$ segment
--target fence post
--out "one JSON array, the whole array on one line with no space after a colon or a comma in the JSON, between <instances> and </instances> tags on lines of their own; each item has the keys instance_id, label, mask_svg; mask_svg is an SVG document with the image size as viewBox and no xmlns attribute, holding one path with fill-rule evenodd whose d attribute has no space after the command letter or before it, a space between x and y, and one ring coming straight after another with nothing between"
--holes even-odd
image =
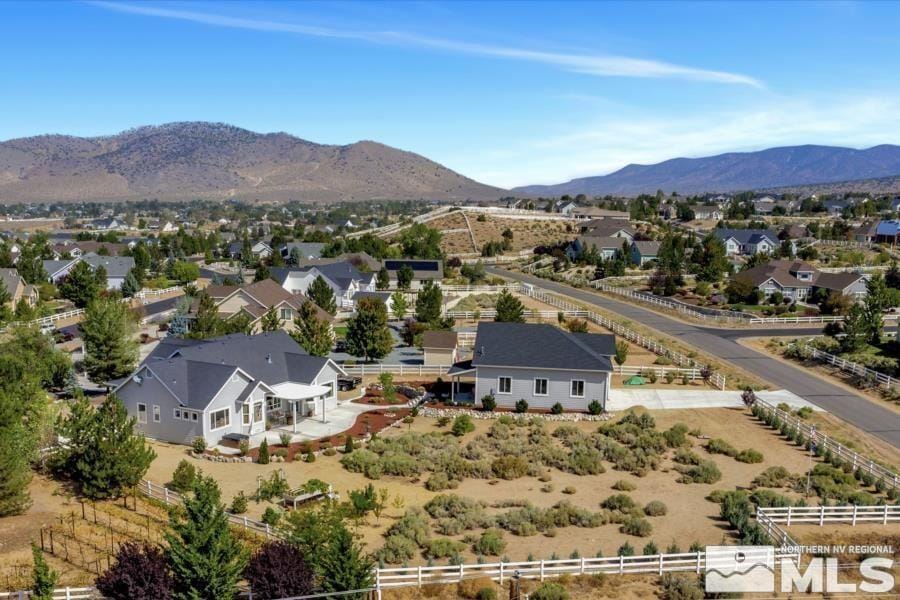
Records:
<instances>
[{"instance_id":1,"label":"fence post","mask_svg":"<svg viewBox=\"0 0 900 600\"><path fill-rule=\"evenodd\" d=\"M659 556L659 565L658 572L660 576L661 576L663 572L663 568L664 556L665 555L661 554Z\"/></svg>"},{"instance_id":2,"label":"fence post","mask_svg":"<svg viewBox=\"0 0 900 600\"><path fill-rule=\"evenodd\" d=\"M696 554L696 573L699 574L701 573L701 553L698 551Z\"/></svg>"},{"instance_id":3,"label":"fence post","mask_svg":"<svg viewBox=\"0 0 900 600\"><path fill-rule=\"evenodd\" d=\"M417 581L418 587L421 587L422 583L422 567L418 565L417 572Z\"/></svg>"},{"instance_id":4,"label":"fence post","mask_svg":"<svg viewBox=\"0 0 900 600\"><path fill-rule=\"evenodd\" d=\"M504 581L504 564L501 559L499 566L499 582L501 586L503 585Z\"/></svg>"},{"instance_id":5,"label":"fence post","mask_svg":"<svg viewBox=\"0 0 900 600\"><path fill-rule=\"evenodd\" d=\"M792 511L793 507L788 507L788 509L786 525L788 528L791 524Z\"/></svg>"},{"instance_id":6,"label":"fence post","mask_svg":"<svg viewBox=\"0 0 900 600\"><path fill-rule=\"evenodd\" d=\"M883 524L887 525L888 519L888 508L889 508L887 504L886 503L883 507L884 516L883 519Z\"/></svg>"},{"instance_id":7,"label":"fence post","mask_svg":"<svg viewBox=\"0 0 900 600\"><path fill-rule=\"evenodd\" d=\"M822 526L824 525L825 511L825 507L824 505L820 507L820 520L819 525Z\"/></svg>"},{"instance_id":8,"label":"fence post","mask_svg":"<svg viewBox=\"0 0 900 600\"><path fill-rule=\"evenodd\" d=\"M619 559L619 572L621 575L624 571L624 556L620 554Z\"/></svg>"},{"instance_id":9,"label":"fence post","mask_svg":"<svg viewBox=\"0 0 900 600\"><path fill-rule=\"evenodd\" d=\"M583 556L581 559L581 563L580 574L583 575L585 574L586 560Z\"/></svg>"},{"instance_id":10,"label":"fence post","mask_svg":"<svg viewBox=\"0 0 900 600\"><path fill-rule=\"evenodd\" d=\"M71 600L71 596L70 589L68 586L65 589L65 600Z\"/></svg>"},{"instance_id":11,"label":"fence post","mask_svg":"<svg viewBox=\"0 0 900 600\"><path fill-rule=\"evenodd\" d=\"M854 526L856 525L857 519L857 511L858 507L859 506L855 505L853 506L852 525Z\"/></svg>"},{"instance_id":12,"label":"fence post","mask_svg":"<svg viewBox=\"0 0 900 600\"><path fill-rule=\"evenodd\" d=\"M540 564L540 581L543 582L544 580L544 559L541 559Z\"/></svg>"}]
</instances>

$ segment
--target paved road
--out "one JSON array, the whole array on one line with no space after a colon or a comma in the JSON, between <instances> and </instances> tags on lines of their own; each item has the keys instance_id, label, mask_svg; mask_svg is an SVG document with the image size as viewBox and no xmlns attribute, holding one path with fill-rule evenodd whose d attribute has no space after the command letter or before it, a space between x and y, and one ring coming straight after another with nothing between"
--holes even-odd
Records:
<instances>
[{"instance_id":1,"label":"paved road","mask_svg":"<svg viewBox=\"0 0 900 600\"><path fill-rule=\"evenodd\" d=\"M780 329L748 330L744 335L733 329L721 329L701 327L677 320L638 306L561 284L520 273L516 273L488 266L486 270L492 274L530 283L542 288L563 294L616 313L634 322L665 333L745 370L769 382L775 387L786 389L866 431L900 448L900 415L861 397L840 386L830 383L803 369L766 356L736 343L735 338L754 336L797 335L797 329Z\"/></svg>"}]
</instances>

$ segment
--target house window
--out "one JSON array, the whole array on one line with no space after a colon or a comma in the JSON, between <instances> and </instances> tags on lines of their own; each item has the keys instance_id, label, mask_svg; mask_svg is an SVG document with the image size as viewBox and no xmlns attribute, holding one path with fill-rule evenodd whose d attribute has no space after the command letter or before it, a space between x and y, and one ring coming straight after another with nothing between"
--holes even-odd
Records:
<instances>
[{"instance_id":1,"label":"house window","mask_svg":"<svg viewBox=\"0 0 900 600\"><path fill-rule=\"evenodd\" d=\"M267 412L269 411L280 410L282 407L282 403L281 399L274 397L266 397L266 408Z\"/></svg>"},{"instance_id":2,"label":"house window","mask_svg":"<svg viewBox=\"0 0 900 600\"><path fill-rule=\"evenodd\" d=\"M254 404L253 407L254 408L253 419L254 422L263 422L263 404L260 402Z\"/></svg>"},{"instance_id":3,"label":"house window","mask_svg":"<svg viewBox=\"0 0 900 600\"><path fill-rule=\"evenodd\" d=\"M214 430L226 427L230 425L230 408L225 408L220 410L212 412L210 415L210 429Z\"/></svg>"},{"instance_id":4,"label":"house window","mask_svg":"<svg viewBox=\"0 0 900 600\"><path fill-rule=\"evenodd\" d=\"M511 394L511 377L499 377L498 382L498 394Z\"/></svg>"},{"instance_id":5,"label":"house window","mask_svg":"<svg viewBox=\"0 0 900 600\"><path fill-rule=\"evenodd\" d=\"M249 425L250 423L251 412L250 411L250 405L245 403L242 407L242 425Z\"/></svg>"},{"instance_id":6,"label":"house window","mask_svg":"<svg viewBox=\"0 0 900 600\"><path fill-rule=\"evenodd\" d=\"M147 424L147 408L146 404L138 403L137 406L137 417L138 423Z\"/></svg>"},{"instance_id":7,"label":"house window","mask_svg":"<svg viewBox=\"0 0 900 600\"><path fill-rule=\"evenodd\" d=\"M182 412L180 409L176 408L173 413L175 419L180 420L182 419Z\"/></svg>"},{"instance_id":8,"label":"house window","mask_svg":"<svg viewBox=\"0 0 900 600\"><path fill-rule=\"evenodd\" d=\"M545 378L536 378L534 381L534 396L544 396L548 395L548 380Z\"/></svg>"},{"instance_id":9,"label":"house window","mask_svg":"<svg viewBox=\"0 0 900 600\"><path fill-rule=\"evenodd\" d=\"M153 422L158 423L161 421L161 415L160 406L158 405L153 405Z\"/></svg>"},{"instance_id":10,"label":"house window","mask_svg":"<svg viewBox=\"0 0 900 600\"><path fill-rule=\"evenodd\" d=\"M585 380L572 380L570 390L570 396L576 398L583 398L585 395Z\"/></svg>"},{"instance_id":11,"label":"house window","mask_svg":"<svg viewBox=\"0 0 900 600\"><path fill-rule=\"evenodd\" d=\"M191 415L191 419L192 421L197 422L199 413L195 412L192 412Z\"/></svg>"},{"instance_id":12,"label":"house window","mask_svg":"<svg viewBox=\"0 0 900 600\"><path fill-rule=\"evenodd\" d=\"M281 311L281 320L283 320L287 321L292 319L292 312L290 308L282 308Z\"/></svg>"}]
</instances>

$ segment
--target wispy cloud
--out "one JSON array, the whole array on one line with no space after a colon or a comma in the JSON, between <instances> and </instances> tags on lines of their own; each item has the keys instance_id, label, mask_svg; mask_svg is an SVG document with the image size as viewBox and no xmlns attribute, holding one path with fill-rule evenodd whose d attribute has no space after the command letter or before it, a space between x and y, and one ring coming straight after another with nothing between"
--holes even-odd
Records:
<instances>
[{"instance_id":1,"label":"wispy cloud","mask_svg":"<svg viewBox=\"0 0 900 600\"><path fill-rule=\"evenodd\" d=\"M315 37L358 40L373 43L402 45L503 59L526 61L553 66L569 71L595 76L645 78L665 78L748 86L763 88L762 82L750 76L725 71L711 70L646 59L609 55L561 53L475 43L418 35L413 33L384 30L376 31L352 30L229 16L210 13L174 9L143 4L138 5L103 1L96 1L89 4L110 10L132 14L188 21L213 26L295 34Z\"/></svg>"}]
</instances>

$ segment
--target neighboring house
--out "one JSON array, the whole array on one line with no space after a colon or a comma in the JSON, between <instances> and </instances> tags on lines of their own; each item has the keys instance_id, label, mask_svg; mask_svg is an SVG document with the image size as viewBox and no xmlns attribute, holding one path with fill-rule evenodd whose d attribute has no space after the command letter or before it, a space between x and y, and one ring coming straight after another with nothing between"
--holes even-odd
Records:
<instances>
[{"instance_id":1,"label":"neighboring house","mask_svg":"<svg viewBox=\"0 0 900 600\"><path fill-rule=\"evenodd\" d=\"M389 319L393 319L394 316L392 312L393 308L392 299L392 293L385 291L363 291L353 294L352 299L354 308L360 300L364 298L375 298L382 301L385 305L388 312Z\"/></svg>"},{"instance_id":2,"label":"neighboring house","mask_svg":"<svg viewBox=\"0 0 900 600\"><path fill-rule=\"evenodd\" d=\"M567 410L586 410L589 403L596 399L604 408L608 397L613 366L612 357L615 353L615 337L609 334L571 333L549 324L530 324L491 322L479 323L475 342L473 360L455 364L448 373L452 376L474 375L476 403L485 395L493 395L499 407L512 408L518 400L525 399L530 409L549 409L558 402Z\"/></svg>"},{"instance_id":3,"label":"neighboring house","mask_svg":"<svg viewBox=\"0 0 900 600\"><path fill-rule=\"evenodd\" d=\"M10 305L14 308L20 300L25 300L26 304L33 307L39 302L39 294L36 286L27 284L15 268L0 268L0 288L5 289L8 293L10 297Z\"/></svg>"},{"instance_id":4,"label":"neighboring house","mask_svg":"<svg viewBox=\"0 0 900 600\"><path fill-rule=\"evenodd\" d=\"M711 206L702 205L693 207L692 207L696 220L713 220L718 221L722 219L723 215L720 208L716 206Z\"/></svg>"},{"instance_id":5,"label":"neighboring house","mask_svg":"<svg viewBox=\"0 0 900 600\"><path fill-rule=\"evenodd\" d=\"M597 218L583 223L579 225L579 230L581 234L589 236L604 237L624 237L631 241L634 239L635 233L634 229L628 224L619 219Z\"/></svg>"},{"instance_id":6,"label":"neighboring house","mask_svg":"<svg viewBox=\"0 0 900 600\"><path fill-rule=\"evenodd\" d=\"M875 242L878 236L878 226L880 225L880 221L874 220L863 223L858 227L854 229L852 233L854 241L865 243L870 243Z\"/></svg>"},{"instance_id":7,"label":"neighboring house","mask_svg":"<svg viewBox=\"0 0 900 600\"><path fill-rule=\"evenodd\" d=\"M896 220L881 220L876 228L876 242L881 243L896 244L898 240L898 235L900 235L900 221Z\"/></svg>"},{"instance_id":8,"label":"neighboring house","mask_svg":"<svg viewBox=\"0 0 900 600\"><path fill-rule=\"evenodd\" d=\"M452 331L428 330L422 334L422 347L424 354L424 366L448 366L452 365L458 361L458 334Z\"/></svg>"},{"instance_id":9,"label":"neighboring house","mask_svg":"<svg viewBox=\"0 0 900 600\"><path fill-rule=\"evenodd\" d=\"M261 441L268 430L296 431L297 422L306 418L317 418L326 423L327 412L337 407L337 378L345 372L330 359L310 356L283 331L253 335L236 334L208 340L164 339L132 375L114 389L132 418L136 419L136 429L148 437L172 443L189 444L200 436L212 447L224 439L240 439L252 436Z\"/></svg>"},{"instance_id":10,"label":"neighboring house","mask_svg":"<svg viewBox=\"0 0 900 600\"><path fill-rule=\"evenodd\" d=\"M850 272L830 273L820 272L808 263L798 260L773 260L734 275L736 279L747 280L767 297L779 292L786 298L796 301L812 301L812 297L820 288L829 291L837 291L857 299L865 298L866 292L866 280L863 274Z\"/></svg>"},{"instance_id":11,"label":"neighboring house","mask_svg":"<svg viewBox=\"0 0 900 600\"><path fill-rule=\"evenodd\" d=\"M637 265L642 266L649 262L656 260L659 252L660 242L654 241L634 241L631 246L631 252L630 257L632 263Z\"/></svg>"},{"instance_id":12,"label":"neighboring house","mask_svg":"<svg viewBox=\"0 0 900 600\"><path fill-rule=\"evenodd\" d=\"M214 299L220 316L227 319L241 313L247 314L252 320L252 331L259 333L262 319L268 310L274 308L278 314L282 329L288 332L295 330L294 319L303 305L311 300L300 294L292 294L270 278L244 287L222 286L210 286L206 292ZM330 323L333 319L331 315L320 308L316 307L320 319Z\"/></svg>"},{"instance_id":13,"label":"neighboring house","mask_svg":"<svg viewBox=\"0 0 900 600\"><path fill-rule=\"evenodd\" d=\"M108 217L106 218L101 218L90 221L87 225L89 229L105 231L128 229L127 223L115 217Z\"/></svg>"},{"instance_id":14,"label":"neighboring house","mask_svg":"<svg viewBox=\"0 0 900 600\"><path fill-rule=\"evenodd\" d=\"M629 212L617 211L589 206L587 207L577 207L571 211L570 215L575 218L584 219L602 219L629 220L630 216Z\"/></svg>"},{"instance_id":15,"label":"neighboring house","mask_svg":"<svg viewBox=\"0 0 900 600\"><path fill-rule=\"evenodd\" d=\"M583 254L590 251L592 247L599 255L602 259L607 260L613 258L617 255L622 253L624 246L632 243L632 240L624 236L599 236L590 235L586 236L580 236L570 243L566 251L571 261L574 260Z\"/></svg>"},{"instance_id":16,"label":"neighboring house","mask_svg":"<svg viewBox=\"0 0 900 600\"><path fill-rule=\"evenodd\" d=\"M147 229L153 231L158 231L162 233L169 233L177 231L178 227L170 221L162 221L158 219L153 219L147 222Z\"/></svg>"},{"instance_id":17,"label":"neighboring house","mask_svg":"<svg viewBox=\"0 0 900 600\"><path fill-rule=\"evenodd\" d=\"M54 256L58 259L67 254L73 258L78 258L89 253L101 254L101 250L105 248L102 252L110 256L117 256L124 252L128 246L123 243L114 243L91 241L78 241L69 243L54 245L52 249Z\"/></svg>"},{"instance_id":18,"label":"neighboring house","mask_svg":"<svg viewBox=\"0 0 900 600\"><path fill-rule=\"evenodd\" d=\"M291 294L306 294L309 287L316 278L321 276L333 291L338 307L352 310L353 304L353 296L357 293L363 291L375 291L375 273L362 273L354 266L348 262L335 262L296 268L274 268L270 270L272 278Z\"/></svg>"},{"instance_id":19,"label":"neighboring house","mask_svg":"<svg viewBox=\"0 0 900 600\"><path fill-rule=\"evenodd\" d=\"M264 241L251 241L251 253L254 259L265 259L272 255L273 251L271 247ZM243 259L242 255L243 251L243 243L240 239L231 243L228 250L229 256L233 259Z\"/></svg>"},{"instance_id":20,"label":"neighboring house","mask_svg":"<svg viewBox=\"0 0 900 600\"><path fill-rule=\"evenodd\" d=\"M80 258L57 260L45 260L42 262L44 270L47 273L48 281L55 284L65 278L71 270L80 259Z\"/></svg>"},{"instance_id":21,"label":"neighboring house","mask_svg":"<svg viewBox=\"0 0 900 600\"><path fill-rule=\"evenodd\" d=\"M413 271L413 277L411 283L410 289L415 290L421 289L428 280L440 285L443 276L443 266L442 261L438 260L410 259L386 259L383 264L388 273L390 281L390 287L396 289L398 284L397 277L400 270L405 266L409 266Z\"/></svg>"},{"instance_id":22,"label":"neighboring house","mask_svg":"<svg viewBox=\"0 0 900 600\"><path fill-rule=\"evenodd\" d=\"M777 233L771 230L753 229L726 229L718 228L714 230L715 236L725 244L726 254L748 256L760 253L771 254L781 245Z\"/></svg>"},{"instance_id":23,"label":"neighboring house","mask_svg":"<svg viewBox=\"0 0 900 600\"><path fill-rule=\"evenodd\" d=\"M556 204L556 211L561 214L569 216L579 207L575 202L569 201L558 201Z\"/></svg>"},{"instance_id":24,"label":"neighboring house","mask_svg":"<svg viewBox=\"0 0 900 600\"><path fill-rule=\"evenodd\" d=\"M133 257L124 257L102 256L92 253L84 254L79 260L88 264L95 272L101 265L106 270L107 278L107 290L117 290L121 288L126 276L135 266Z\"/></svg>"},{"instance_id":25,"label":"neighboring house","mask_svg":"<svg viewBox=\"0 0 900 600\"><path fill-rule=\"evenodd\" d=\"M321 253L325 246L325 243L314 243L291 242L280 245L279 251L283 259L289 260L295 248L299 254L301 260L306 259L316 259L321 257Z\"/></svg>"}]
</instances>

